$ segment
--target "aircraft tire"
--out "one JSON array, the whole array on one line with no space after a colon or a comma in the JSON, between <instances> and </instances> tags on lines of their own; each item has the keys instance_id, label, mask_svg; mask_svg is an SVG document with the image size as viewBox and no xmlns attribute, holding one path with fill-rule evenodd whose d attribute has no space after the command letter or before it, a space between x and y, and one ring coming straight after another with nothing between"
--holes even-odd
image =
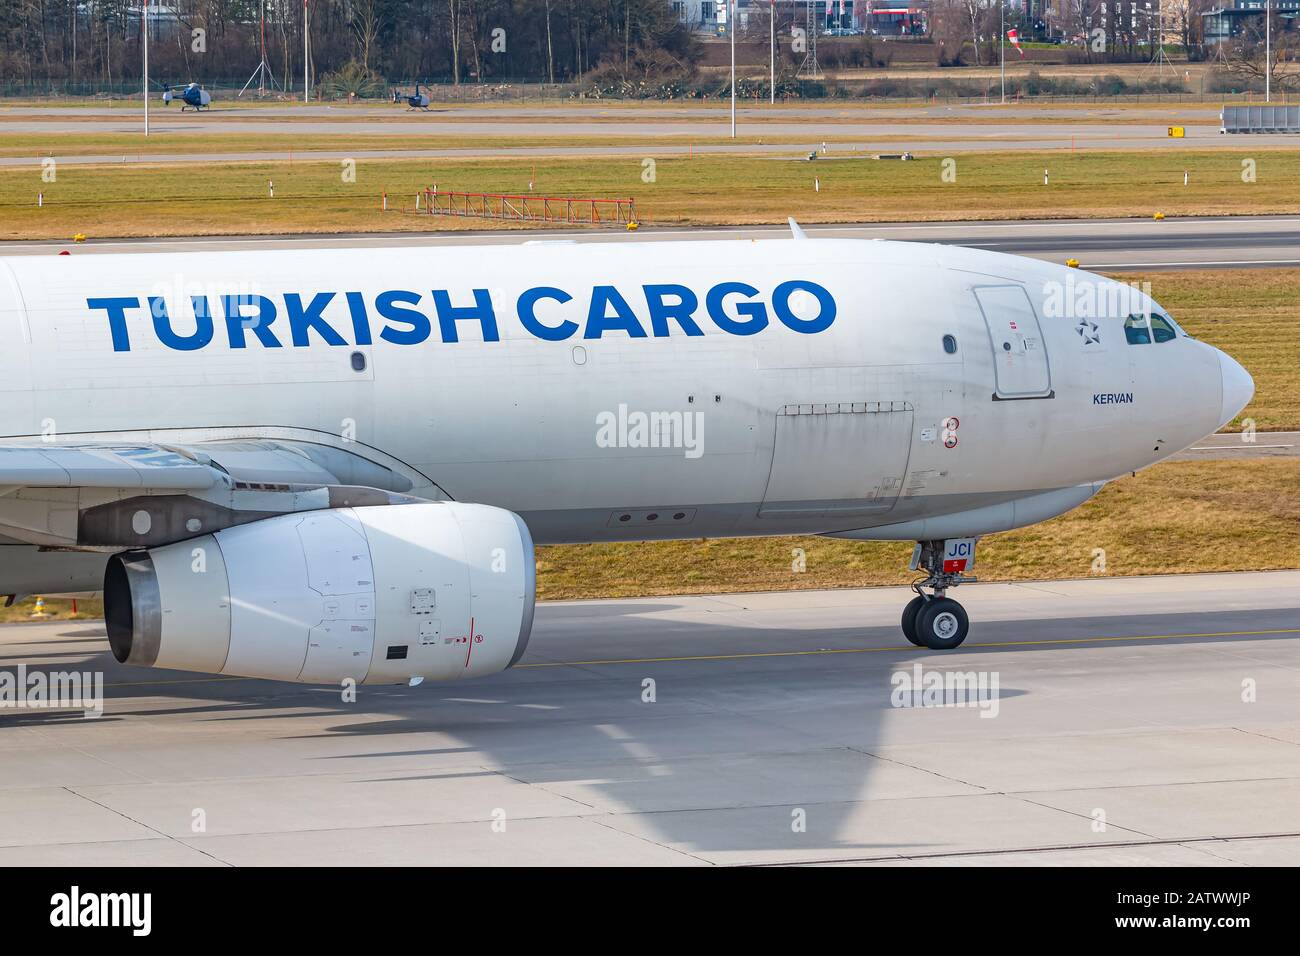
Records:
<instances>
[{"instance_id":1,"label":"aircraft tire","mask_svg":"<svg viewBox=\"0 0 1300 956\"><path fill-rule=\"evenodd\" d=\"M968 634L969 626L968 616L960 604L950 598L936 598L928 602L916 615L915 627L919 641L928 648L938 650L951 650L962 644Z\"/></svg>"},{"instance_id":2,"label":"aircraft tire","mask_svg":"<svg viewBox=\"0 0 1300 956\"><path fill-rule=\"evenodd\" d=\"M924 597L917 595L905 607L902 614L901 625L904 635L910 643L918 647L926 646L918 637L916 627L917 616L925 601Z\"/></svg>"}]
</instances>

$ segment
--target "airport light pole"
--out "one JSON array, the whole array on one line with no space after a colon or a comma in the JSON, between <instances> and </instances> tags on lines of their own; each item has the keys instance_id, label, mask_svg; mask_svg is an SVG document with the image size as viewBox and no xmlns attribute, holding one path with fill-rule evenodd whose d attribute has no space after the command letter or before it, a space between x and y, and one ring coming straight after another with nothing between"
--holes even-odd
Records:
<instances>
[{"instance_id":1,"label":"airport light pole","mask_svg":"<svg viewBox=\"0 0 1300 956\"><path fill-rule=\"evenodd\" d=\"M770 7L770 104L774 105L775 101L775 4L776 0L771 0Z\"/></svg>"},{"instance_id":2,"label":"airport light pole","mask_svg":"<svg viewBox=\"0 0 1300 956\"><path fill-rule=\"evenodd\" d=\"M737 0L726 0L730 8L728 20L728 28L730 36L731 99L731 138L736 138L736 72L735 49L736 16Z\"/></svg>"},{"instance_id":3,"label":"airport light pole","mask_svg":"<svg viewBox=\"0 0 1300 956\"><path fill-rule=\"evenodd\" d=\"M1266 51L1265 68L1266 90L1266 103L1271 102L1271 0L1266 0Z\"/></svg>"},{"instance_id":4,"label":"airport light pole","mask_svg":"<svg viewBox=\"0 0 1300 956\"><path fill-rule=\"evenodd\" d=\"M309 104L309 53L308 6L308 0L304 0L303 32L304 46L304 103Z\"/></svg>"},{"instance_id":5,"label":"airport light pole","mask_svg":"<svg viewBox=\"0 0 1300 956\"><path fill-rule=\"evenodd\" d=\"M1001 104L1005 105L1006 101L1005 80L1005 0L1000 0L1000 29L999 42L1000 62Z\"/></svg>"},{"instance_id":6,"label":"airport light pole","mask_svg":"<svg viewBox=\"0 0 1300 956\"><path fill-rule=\"evenodd\" d=\"M144 119L144 136L149 137L149 96L148 77L149 73L148 60L148 0L143 0L142 9L142 84Z\"/></svg>"}]
</instances>

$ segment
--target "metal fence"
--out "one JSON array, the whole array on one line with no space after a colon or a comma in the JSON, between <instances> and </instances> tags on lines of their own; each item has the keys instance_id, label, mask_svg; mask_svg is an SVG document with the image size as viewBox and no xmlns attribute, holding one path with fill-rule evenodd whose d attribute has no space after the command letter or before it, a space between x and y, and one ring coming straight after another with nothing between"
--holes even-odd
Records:
<instances>
[{"instance_id":1,"label":"metal fence","mask_svg":"<svg viewBox=\"0 0 1300 956\"><path fill-rule=\"evenodd\" d=\"M592 225L632 225L637 222L634 200L497 194L441 191L434 189L425 189L417 198L417 210L422 208L427 214L471 218Z\"/></svg>"},{"instance_id":2,"label":"metal fence","mask_svg":"<svg viewBox=\"0 0 1300 956\"><path fill-rule=\"evenodd\" d=\"M1225 106L1221 112L1222 133L1300 133L1300 106L1280 105L1263 105L1259 106Z\"/></svg>"}]
</instances>

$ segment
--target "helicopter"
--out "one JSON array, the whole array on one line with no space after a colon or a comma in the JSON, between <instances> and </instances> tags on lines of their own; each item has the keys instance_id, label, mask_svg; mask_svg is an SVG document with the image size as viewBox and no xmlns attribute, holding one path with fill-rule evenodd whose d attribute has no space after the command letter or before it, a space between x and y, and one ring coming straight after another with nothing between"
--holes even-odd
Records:
<instances>
[{"instance_id":1,"label":"helicopter","mask_svg":"<svg viewBox=\"0 0 1300 956\"><path fill-rule=\"evenodd\" d=\"M429 111L430 100L427 94L420 92L420 88L417 81L414 92L411 96L404 97L408 105L408 111L413 111L418 110Z\"/></svg>"},{"instance_id":2,"label":"helicopter","mask_svg":"<svg viewBox=\"0 0 1300 956\"><path fill-rule=\"evenodd\" d=\"M181 108L182 112L191 107L197 112L205 108L210 108L211 96L209 92L200 88L197 83L192 82L175 94L171 85L163 85L163 104L170 104L178 95L183 104Z\"/></svg>"}]
</instances>

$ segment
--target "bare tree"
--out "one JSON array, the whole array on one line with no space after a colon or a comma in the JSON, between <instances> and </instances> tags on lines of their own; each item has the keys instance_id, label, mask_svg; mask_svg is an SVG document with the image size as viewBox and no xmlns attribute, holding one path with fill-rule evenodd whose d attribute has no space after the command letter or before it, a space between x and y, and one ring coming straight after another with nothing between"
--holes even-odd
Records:
<instances>
[{"instance_id":1,"label":"bare tree","mask_svg":"<svg viewBox=\"0 0 1300 956\"><path fill-rule=\"evenodd\" d=\"M968 34L973 46L976 66L982 65L981 50L981 27L984 17L987 0L958 0Z\"/></svg>"},{"instance_id":2,"label":"bare tree","mask_svg":"<svg viewBox=\"0 0 1300 956\"><path fill-rule=\"evenodd\" d=\"M446 78L459 85L468 71L484 78L506 72L561 83L614 60L625 75L656 76L678 63L688 72L698 55L668 0L310 0L311 65L321 75L338 73L353 59L363 70L400 80ZM140 43L140 0L0 0L0 80L18 80L36 87L68 80L109 85L135 81ZM156 6L159 27L151 53L151 72L162 80L242 85L261 60L263 15L265 19L266 56L279 78L291 83L303 76L303 0L169 0ZM201 56L192 48L191 30L204 29L206 45ZM509 27L508 55L501 55L494 30Z\"/></svg>"},{"instance_id":3,"label":"bare tree","mask_svg":"<svg viewBox=\"0 0 1300 956\"><path fill-rule=\"evenodd\" d=\"M942 66L958 65L961 61L962 52L968 33L965 12L957 0L932 0L928 22L937 65ZM866 39L870 42L871 38L869 32Z\"/></svg>"},{"instance_id":4,"label":"bare tree","mask_svg":"<svg viewBox=\"0 0 1300 956\"><path fill-rule=\"evenodd\" d=\"M546 45L547 53L547 62L548 80L553 85L555 81L554 59L552 39L552 29L551 0L545 0Z\"/></svg>"},{"instance_id":5,"label":"bare tree","mask_svg":"<svg viewBox=\"0 0 1300 956\"><path fill-rule=\"evenodd\" d=\"M358 42L361 64L366 73L371 71L371 52L379 33L383 19L377 9L377 0L353 0L351 11L350 24Z\"/></svg>"},{"instance_id":6,"label":"bare tree","mask_svg":"<svg viewBox=\"0 0 1300 956\"><path fill-rule=\"evenodd\" d=\"M1300 30L1282 30L1275 16L1272 31L1272 62L1266 65L1265 26L1263 22L1250 24L1239 37L1226 43L1223 71L1250 84L1262 85L1267 75L1274 91L1288 91L1300 89Z\"/></svg>"},{"instance_id":7,"label":"bare tree","mask_svg":"<svg viewBox=\"0 0 1300 956\"><path fill-rule=\"evenodd\" d=\"M461 32L461 17L460 0L447 0L449 23L448 35L451 46L451 52L453 84L459 87L460 81L460 54Z\"/></svg>"},{"instance_id":8,"label":"bare tree","mask_svg":"<svg viewBox=\"0 0 1300 956\"><path fill-rule=\"evenodd\" d=\"M1082 37L1086 60L1093 62L1094 52L1092 41L1092 30L1100 25L1102 0L1063 0L1061 12L1062 16L1062 28L1068 37Z\"/></svg>"}]
</instances>

